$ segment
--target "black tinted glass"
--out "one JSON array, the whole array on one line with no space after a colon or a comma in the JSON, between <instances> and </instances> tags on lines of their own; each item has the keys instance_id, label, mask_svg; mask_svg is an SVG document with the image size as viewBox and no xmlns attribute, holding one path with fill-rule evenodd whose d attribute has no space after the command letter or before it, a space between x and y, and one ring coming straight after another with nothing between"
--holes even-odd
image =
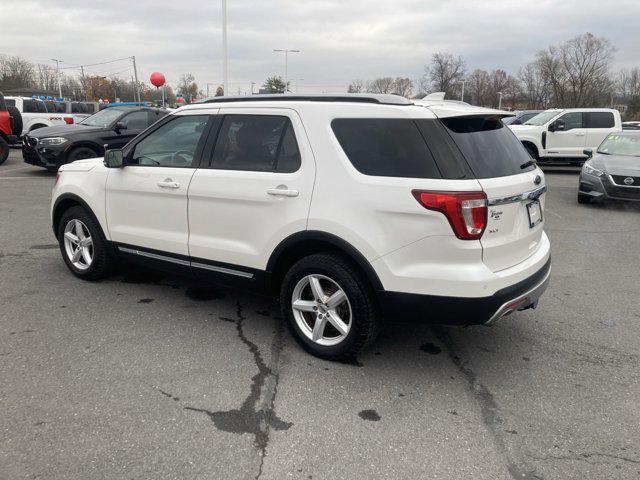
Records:
<instances>
[{"instance_id":1,"label":"black tinted glass","mask_svg":"<svg viewBox=\"0 0 640 480\"><path fill-rule=\"evenodd\" d=\"M14 106L15 108L15 100L13 99L5 99L5 102L6 106Z\"/></svg>"},{"instance_id":2,"label":"black tinted glass","mask_svg":"<svg viewBox=\"0 0 640 480\"><path fill-rule=\"evenodd\" d=\"M521 168L532 160L522 145L509 128L504 126L499 117L449 117L441 120L450 133L451 137L462 152L477 179L506 176L517 174L534 169L534 164Z\"/></svg>"},{"instance_id":3,"label":"black tinted glass","mask_svg":"<svg viewBox=\"0 0 640 480\"><path fill-rule=\"evenodd\" d=\"M288 117L269 115L226 115L220 129L213 156L212 167L218 169L254 171L274 171L276 167L276 161L283 134L290 123ZM287 167L288 160L284 160L283 168Z\"/></svg>"},{"instance_id":4,"label":"black tinted glass","mask_svg":"<svg viewBox=\"0 0 640 480\"><path fill-rule=\"evenodd\" d=\"M612 128L615 124L614 117L613 113L609 112L590 112L584 114L585 120L585 128Z\"/></svg>"},{"instance_id":5,"label":"black tinted glass","mask_svg":"<svg viewBox=\"0 0 640 480\"><path fill-rule=\"evenodd\" d=\"M334 133L347 157L356 169L365 175L395 177L422 178L443 178L429 149L415 121L408 119L359 119L334 119L331 124Z\"/></svg>"},{"instance_id":6,"label":"black tinted glass","mask_svg":"<svg viewBox=\"0 0 640 480\"><path fill-rule=\"evenodd\" d=\"M52 113L56 112L56 110L54 102L45 102L46 111L50 113Z\"/></svg>"},{"instance_id":7,"label":"black tinted glass","mask_svg":"<svg viewBox=\"0 0 640 480\"><path fill-rule=\"evenodd\" d=\"M37 113L38 111L35 100L24 100L23 103L23 112L26 113Z\"/></svg>"},{"instance_id":8,"label":"black tinted glass","mask_svg":"<svg viewBox=\"0 0 640 480\"><path fill-rule=\"evenodd\" d=\"M288 118L284 134L282 138L277 158L276 171L286 173L296 172L300 167L301 163L301 159L299 149L293 128Z\"/></svg>"}]
</instances>

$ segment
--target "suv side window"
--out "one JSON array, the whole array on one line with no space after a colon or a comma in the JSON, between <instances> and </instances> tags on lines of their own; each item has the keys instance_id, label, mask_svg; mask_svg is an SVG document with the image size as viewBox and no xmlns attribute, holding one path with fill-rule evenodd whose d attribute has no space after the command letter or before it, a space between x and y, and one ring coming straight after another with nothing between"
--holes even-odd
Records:
<instances>
[{"instance_id":1,"label":"suv side window","mask_svg":"<svg viewBox=\"0 0 640 480\"><path fill-rule=\"evenodd\" d=\"M141 110L129 113L119 120L119 122L124 123L127 127L128 130L142 130L148 127L148 114L146 110Z\"/></svg>"},{"instance_id":2,"label":"suv side window","mask_svg":"<svg viewBox=\"0 0 640 480\"><path fill-rule=\"evenodd\" d=\"M588 112L584 114L585 120L585 128L611 128L615 126L614 116L612 112Z\"/></svg>"},{"instance_id":3,"label":"suv side window","mask_svg":"<svg viewBox=\"0 0 640 480\"><path fill-rule=\"evenodd\" d=\"M6 106L11 106L15 107L16 105L15 99L5 99L5 102Z\"/></svg>"},{"instance_id":4,"label":"suv side window","mask_svg":"<svg viewBox=\"0 0 640 480\"><path fill-rule=\"evenodd\" d=\"M362 174L374 176L418 178L443 178L431 152L426 143L415 121L407 119L379 118L342 118L333 120L331 124L334 133L344 152L352 164Z\"/></svg>"},{"instance_id":5,"label":"suv side window","mask_svg":"<svg viewBox=\"0 0 640 480\"><path fill-rule=\"evenodd\" d=\"M166 167L194 167L194 158L201 142L209 119L209 115L185 115L175 117L152 132L135 145L133 151L130 155L131 159L127 161L127 165L155 166Z\"/></svg>"},{"instance_id":6,"label":"suv side window","mask_svg":"<svg viewBox=\"0 0 640 480\"><path fill-rule=\"evenodd\" d=\"M212 168L229 170L295 172L301 165L300 153L291 122L287 116L273 115L230 114L224 116L213 154Z\"/></svg>"},{"instance_id":7,"label":"suv side window","mask_svg":"<svg viewBox=\"0 0 640 480\"><path fill-rule=\"evenodd\" d=\"M567 131L573 129L579 128L583 128L583 114L580 112L571 112L563 115L558 119L564 121L565 127L563 131Z\"/></svg>"}]
</instances>

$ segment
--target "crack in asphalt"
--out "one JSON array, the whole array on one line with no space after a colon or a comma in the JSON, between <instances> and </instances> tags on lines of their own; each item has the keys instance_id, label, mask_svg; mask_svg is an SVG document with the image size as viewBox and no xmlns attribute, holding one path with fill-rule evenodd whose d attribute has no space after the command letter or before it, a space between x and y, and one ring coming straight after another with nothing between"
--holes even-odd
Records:
<instances>
[{"instance_id":1,"label":"crack in asphalt","mask_svg":"<svg viewBox=\"0 0 640 480\"><path fill-rule=\"evenodd\" d=\"M523 461L514 458L508 450L501 426L503 421L500 408L490 390L479 381L476 374L458 354L454 343L448 332L441 328L434 328L436 335L447 351L451 360L467 380L470 392L480 405L482 419L491 434L498 449L505 458L507 471L514 480L539 480L544 478L535 473L535 469L528 466L523 468Z\"/></svg>"},{"instance_id":2,"label":"crack in asphalt","mask_svg":"<svg viewBox=\"0 0 640 480\"><path fill-rule=\"evenodd\" d=\"M260 462L255 479L261 477L269 439L270 429L283 430L289 429L293 424L282 420L275 414L275 401L279 379L279 363L283 342L284 327L282 322L278 322L274 338L271 345L271 367L266 364L257 345L248 339L244 331L244 323L246 319L241 303L237 300L236 317L235 324L238 337L251 353L258 371L252 378L249 394L239 408L226 411L211 411L206 409L187 406L183 409L206 414L219 430L239 434L249 433L254 436L254 447L260 452ZM263 389L264 393L262 404L258 404Z\"/></svg>"},{"instance_id":3,"label":"crack in asphalt","mask_svg":"<svg viewBox=\"0 0 640 480\"><path fill-rule=\"evenodd\" d=\"M635 464L640 464L640 460L620 455L597 452L591 452L589 453L585 453L566 455L554 455L538 456L530 455L528 456L536 460L546 461L551 460L561 460L582 461L594 465L604 463L602 462L598 462L590 461L591 457L603 457L627 462Z\"/></svg>"}]
</instances>

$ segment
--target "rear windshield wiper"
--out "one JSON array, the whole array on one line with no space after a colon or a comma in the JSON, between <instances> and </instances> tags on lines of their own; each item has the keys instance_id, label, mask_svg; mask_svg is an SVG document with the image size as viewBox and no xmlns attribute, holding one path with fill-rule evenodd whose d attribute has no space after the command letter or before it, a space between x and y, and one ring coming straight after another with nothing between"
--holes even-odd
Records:
<instances>
[{"instance_id":1,"label":"rear windshield wiper","mask_svg":"<svg viewBox=\"0 0 640 480\"><path fill-rule=\"evenodd\" d=\"M530 160L520 165L520 169L525 169L531 166L532 166L536 165L536 162L534 160Z\"/></svg>"}]
</instances>

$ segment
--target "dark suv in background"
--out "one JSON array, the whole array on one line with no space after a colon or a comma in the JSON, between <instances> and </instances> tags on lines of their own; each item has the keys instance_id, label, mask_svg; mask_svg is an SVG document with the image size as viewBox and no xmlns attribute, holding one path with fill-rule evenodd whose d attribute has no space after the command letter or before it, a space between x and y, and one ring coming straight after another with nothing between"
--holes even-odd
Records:
<instances>
[{"instance_id":1,"label":"dark suv in background","mask_svg":"<svg viewBox=\"0 0 640 480\"><path fill-rule=\"evenodd\" d=\"M118 106L104 109L90 116L76 124L42 128L31 132L23 138L22 152L24 161L29 164L46 168L51 171L57 171L61 165L82 159L104 156L105 145L109 148L121 148L137 135L169 112L159 108Z\"/></svg>"}]
</instances>

